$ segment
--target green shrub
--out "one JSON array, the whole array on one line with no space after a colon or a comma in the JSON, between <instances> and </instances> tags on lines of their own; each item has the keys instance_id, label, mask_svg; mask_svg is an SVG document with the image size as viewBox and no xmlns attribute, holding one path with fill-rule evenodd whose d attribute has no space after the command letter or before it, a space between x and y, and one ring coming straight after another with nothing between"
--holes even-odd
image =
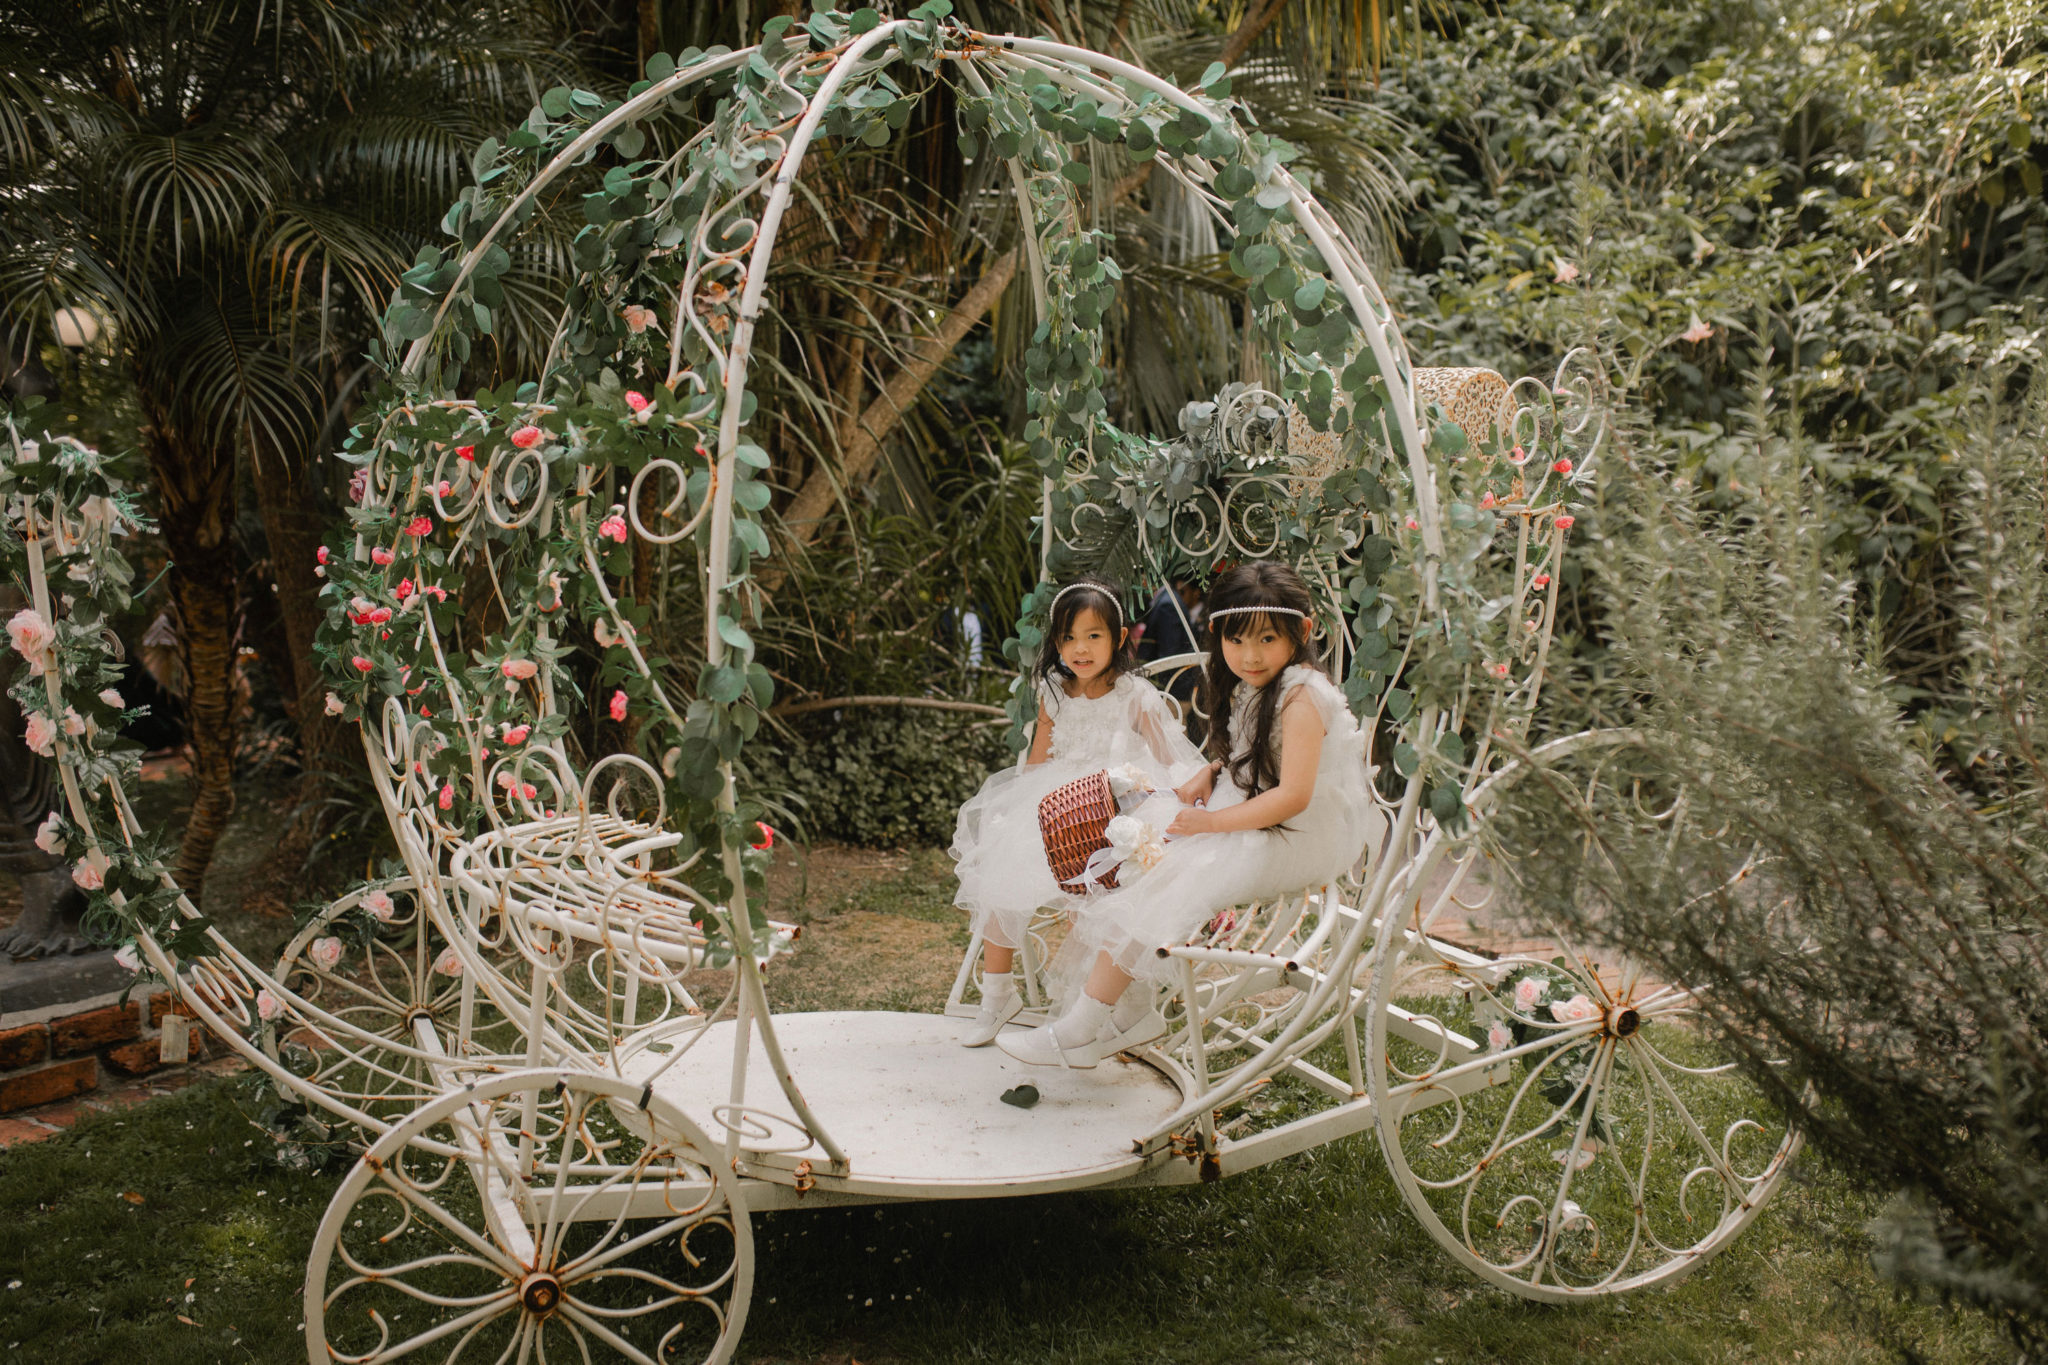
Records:
<instances>
[{"instance_id":1,"label":"green shrub","mask_svg":"<svg viewBox=\"0 0 2048 1365\"><path fill-rule=\"evenodd\" d=\"M951 840L957 811L992 771L1013 761L1000 726L983 726L964 713L890 708L852 708L839 712L806 716L795 722L793 735L765 735L747 751L747 763L757 789L786 799L807 838L879 846L945 846Z\"/></svg>"}]
</instances>

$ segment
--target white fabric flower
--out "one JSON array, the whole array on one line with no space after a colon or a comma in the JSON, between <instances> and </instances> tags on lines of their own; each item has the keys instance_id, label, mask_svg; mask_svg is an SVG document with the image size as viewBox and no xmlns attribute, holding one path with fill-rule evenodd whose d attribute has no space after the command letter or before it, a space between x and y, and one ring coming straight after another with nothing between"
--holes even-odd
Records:
<instances>
[{"instance_id":1,"label":"white fabric flower","mask_svg":"<svg viewBox=\"0 0 2048 1365\"><path fill-rule=\"evenodd\" d=\"M98 695L100 701L111 708L118 710L125 709L125 700L118 691L112 688L108 688L101 691Z\"/></svg>"},{"instance_id":2,"label":"white fabric flower","mask_svg":"<svg viewBox=\"0 0 2048 1365\"><path fill-rule=\"evenodd\" d=\"M273 992L266 988L259 991L255 1000L258 1016L265 1021L275 1021L283 1012L283 1004Z\"/></svg>"},{"instance_id":3,"label":"white fabric flower","mask_svg":"<svg viewBox=\"0 0 2048 1365\"><path fill-rule=\"evenodd\" d=\"M1523 977L1515 986L1514 994L1517 1005L1525 1011L1532 1009L1540 1002L1544 993L1544 984L1536 977Z\"/></svg>"},{"instance_id":4,"label":"white fabric flower","mask_svg":"<svg viewBox=\"0 0 2048 1365\"><path fill-rule=\"evenodd\" d=\"M1105 835L1111 847L1126 855L1130 853L1146 840L1148 828L1144 823L1131 816L1119 815L1110 820L1105 829Z\"/></svg>"},{"instance_id":5,"label":"white fabric flower","mask_svg":"<svg viewBox=\"0 0 2048 1365\"><path fill-rule=\"evenodd\" d=\"M28 747L37 754L44 757L55 757L54 744L58 734L58 727L41 713L33 712L28 715L25 724L24 738Z\"/></svg>"},{"instance_id":6,"label":"white fabric flower","mask_svg":"<svg viewBox=\"0 0 2048 1365\"><path fill-rule=\"evenodd\" d=\"M1512 1042L1512 1032L1504 1022L1496 1020L1488 1028L1487 1037L1489 1050L1497 1052L1506 1050Z\"/></svg>"},{"instance_id":7,"label":"white fabric flower","mask_svg":"<svg viewBox=\"0 0 2048 1365\"><path fill-rule=\"evenodd\" d=\"M7 621L7 629L12 647L28 661L31 675L40 676L45 670L44 656L56 639L55 628L31 607L18 612Z\"/></svg>"},{"instance_id":8,"label":"white fabric flower","mask_svg":"<svg viewBox=\"0 0 2048 1365\"><path fill-rule=\"evenodd\" d=\"M65 841L60 829L61 815L56 811L51 811L36 832L34 841L36 846L47 854L60 855L63 851Z\"/></svg>"},{"instance_id":9,"label":"white fabric flower","mask_svg":"<svg viewBox=\"0 0 2048 1365\"><path fill-rule=\"evenodd\" d=\"M67 707L62 722L62 729L67 736L76 737L86 732L86 722L73 708Z\"/></svg>"},{"instance_id":10,"label":"white fabric flower","mask_svg":"<svg viewBox=\"0 0 2048 1365\"><path fill-rule=\"evenodd\" d=\"M323 970L332 970L339 962L344 954L344 945L338 937L329 936L314 940L309 946L308 953L311 960Z\"/></svg>"},{"instance_id":11,"label":"white fabric flower","mask_svg":"<svg viewBox=\"0 0 2048 1365\"><path fill-rule=\"evenodd\" d=\"M461 975L463 968L462 958L455 948L451 946L443 950L434 965L434 971L439 974L453 977Z\"/></svg>"},{"instance_id":12,"label":"white fabric flower","mask_svg":"<svg viewBox=\"0 0 2048 1365\"><path fill-rule=\"evenodd\" d=\"M361 905L381 922L390 922L395 912L394 904L388 893L381 889L370 892L363 900Z\"/></svg>"},{"instance_id":13,"label":"white fabric flower","mask_svg":"<svg viewBox=\"0 0 2048 1365\"><path fill-rule=\"evenodd\" d=\"M81 890L92 891L101 889L104 883L101 871L91 861L82 860L74 865L71 874L72 880Z\"/></svg>"},{"instance_id":14,"label":"white fabric flower","mask_svg":"<svg viewBox=\"0 0 2048 1365\"><path fill-rule=\"evenodd\" d=\"M115 962L132 973L139 973L145 964L137 946L133 942L120 945L113 954Z\"/></svg>"},{"instance_id":15,"label":"white fabric flower","mask_svg":"<svg viewBox=\"0 0 2048 1365\"><path fill-rule=\"evenodd\" d=\"M1129 793L1151 791L1151 785L1143 773L1134 765L1127 764L1116 768L1108 769L1107 776L1113 796L1121 797Z\"/></svg>"}]
</instances>

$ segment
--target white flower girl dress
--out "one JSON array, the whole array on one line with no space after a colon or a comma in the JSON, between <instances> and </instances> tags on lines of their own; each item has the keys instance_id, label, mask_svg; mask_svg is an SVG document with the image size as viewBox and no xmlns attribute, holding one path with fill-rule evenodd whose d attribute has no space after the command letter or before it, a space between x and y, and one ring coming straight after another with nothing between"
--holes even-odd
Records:
<instances>
[{"instance_id":1,"label":"white flower girl dress","mask_svg":"<svg viewBox=\"0 0 2048 1365\"><path fill-rule=\"evenodd\" d=\"M992 774L960 810L951 848L961 886L955 903L969 911L973 929L1003 946L1018 947L1033 915L1040 907L1063 907L1079 902L1078 888L1062 888L1053 878L1037 823L1039 802L1056 788L1094 772L1134 768L1154 790L1168 793L1201 770L1204 759L1187 737L1170 701L1149 680L1120 673L1109 692L1098 698L1068 697L1059 686L1041 680L1040 697L1053 726L1049 760L1034 767L1019 763Z\"/></svg>"},{"instance_id":2,"label":"white flower girl dress","mask_svg":"<svg viewBox=\"0 0 2048 1365\"><path fill-rule=\"evenodd\" d=\"M1307 807L1280 827L1210 833L1172 839L1150 871L1124 863L1118 889L1079 900L1076 924L1055 963L1056 991L1069 996L1104 951L1124 973L1144 981L1169 977L1173 966L1156 955L1159 947L1183 942L1221 909L1325 884L1346 872L1384 833L1385 819L1369 797L1362 733L1340 690L1318 669L1296 664L1271 685L1282 688L1281 707L1299 699L1316 708L1325 729L1312 797ZM1235 758L1249 752L1258 690L1241 685L1234 690L1231 731ZM1248 799L1223 769L1207 805L1219 811ZM1272 736L1277 761L1282 730L1276 713Z\"/></svg>"}]
</instances>

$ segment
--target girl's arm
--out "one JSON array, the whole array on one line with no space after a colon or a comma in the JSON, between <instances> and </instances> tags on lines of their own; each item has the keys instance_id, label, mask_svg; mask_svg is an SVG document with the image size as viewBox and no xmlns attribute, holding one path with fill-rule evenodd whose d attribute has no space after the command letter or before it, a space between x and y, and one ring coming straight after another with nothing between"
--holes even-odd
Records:
<instances>
[{"instance_id":1,"label":"girl's arm","mask_svg":"<svg viewBox=\"0 0 2048 1365\"><path fill-rule=\"evenodd\" d=\"M1041 697L1031 746L1024 761L1024 767L1041 765L1048 760L1052 736L1052 721Z\"/></svg>"},{"instance_id":2,"label":"girl's arm","mask_svg":"<svg viewBox=\"0 0 2048 1365\"><path fill-rule=\"evenodd\" d=\"M1280 719L1282 745L1278 785L1249 800L1220 810L1186 807L1177 814L1167 832L1174 835L1261 829L1281 824L1306 809L1313 793L1325 728L1315 705L1303 698L1297 703L1298 692L1285 703Z\"/></svg>"}]
</instances>

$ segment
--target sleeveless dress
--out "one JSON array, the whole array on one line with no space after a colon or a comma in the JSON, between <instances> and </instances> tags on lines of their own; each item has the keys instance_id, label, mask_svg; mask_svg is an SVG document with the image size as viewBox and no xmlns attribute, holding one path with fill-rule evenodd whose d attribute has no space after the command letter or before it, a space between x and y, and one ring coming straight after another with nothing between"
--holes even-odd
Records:
<instances>
[{"instance_id":1,"label":"sleeveless dress","mask_svg":"<svg viewBox=\"0 0 2048 1365\"><path fill-rule=\"evenodd\" d=\"M1221 909L1325 885L1348 871L1384 833L1385 818L1370 799L1362 733L1340 690L1318 669L1295 665L1271 685L1282 688L1281 705L1312 704L1325 728L1310 804L1281 827L1199 834L1170 840L1156 866L1115 890L1080 901L1075 927L1054 963L1060 989L1070 993L1092 968L1098 952L1106 952L1120 970L1142 980L1175 979L1176 965L1157 956L1158 947L1184 942ZM1249 751L1252 709L1260 693L1241 684L1234 692L1231 730L1235 758ZM1222 810L1248 799L1223 770L1208 802L1210 810ZM1278 756L1282 728L1276 715L1272 739Z\"/></svg>"},{"instance_id":2,"label":"sleeveless dress","mask_svg":"<svg viewBox=\"0 0 2048 1365\"><path fill-rule=\"evenodd\" d=\"M950 852L961 885L955 903L970 913L973 929L1001 945L1018 946L1034 913L1041 907L1065 907L1079 898L1054 881L1038 826L1038 803L1055 788L1097 771L1135 768L1156 791L1168 792L1199 772L1204 763L1166 697L1147 679L1120 673L1109 692L1098 698L1068 697L1061 688L1041 680L1040 697L1053 727L1048 761L1032 767L1022 762L992 774L960 810Z\"/></svg>"}]
</instances>

